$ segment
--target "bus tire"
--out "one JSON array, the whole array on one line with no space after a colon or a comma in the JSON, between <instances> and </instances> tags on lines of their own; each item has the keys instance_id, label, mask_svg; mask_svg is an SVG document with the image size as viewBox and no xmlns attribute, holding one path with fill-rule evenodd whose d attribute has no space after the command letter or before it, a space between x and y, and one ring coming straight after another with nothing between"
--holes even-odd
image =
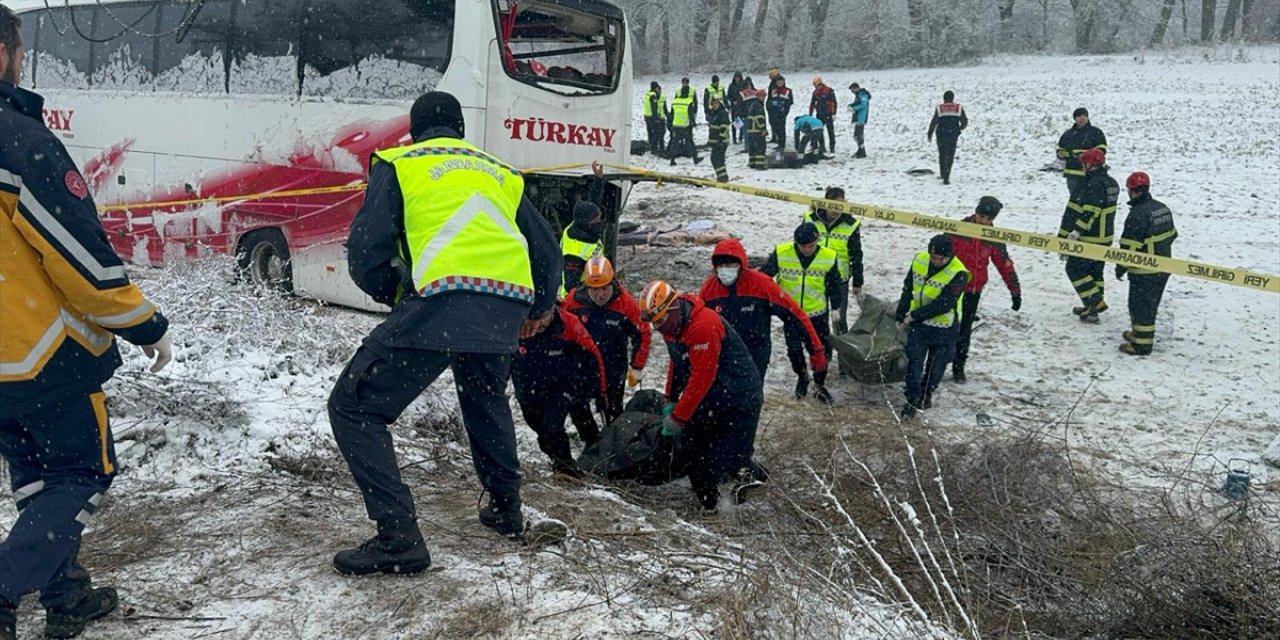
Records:
<instances>
[{"instance_id":1,"label":"bus tire","mask_svg":"<svg viewBox=\"0 0 1280 640\"><path fill-rule=\"evenodd\" d=\"M290 255L284 236L278 229L270 228L251 231L239 240L236 257L240 279L261 287L291 294L293 288Z\"/></svg>"}]
</instances>

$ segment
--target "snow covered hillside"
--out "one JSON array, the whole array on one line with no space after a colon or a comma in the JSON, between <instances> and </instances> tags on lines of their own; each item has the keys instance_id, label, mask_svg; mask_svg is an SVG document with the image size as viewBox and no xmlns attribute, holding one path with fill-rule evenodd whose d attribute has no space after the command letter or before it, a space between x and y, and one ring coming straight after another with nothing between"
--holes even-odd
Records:
<instances>
[{"instance_id":1,"label":"snow covered hillside","mask_svg":"<svg viewBox=\"0 0 1280 640\"><path fill-rule=\"evenodd\" d=\"M1058 136L1071 125L1071 110L1084 105L1108 138L1111 175L1121 182L1133 170L1150 173L1154 197L1171 206L1179 232L1175 256L1280 275L1280 49L1223 47L1170 53L1085 57L1000 57L976 67L863 72L782 70L797 100L791 116L807 112L812 78L819 74L840 96L836 159L811 169L758 172L746 168L746 156L730 148L729 170L735 181L820 196L827 185L845 186L851 201L958 219L971 213L981 195L995 195L1006 205L996 225L1055 234L1068 195L1061 175L1036 171L1052 159ZM1239 457L1253 463L1255 480L1268 477L1259 457L1280 431L1280 297L1186 278L1172 278L1160 308L1154 356L1143 359L1119 354L1120 332L1129 328L1126 304L1128 286L1107 269L1109 311L1098 326L1083 326L1069 312L1077 300L1057 255L1012 247L1023 287L1023 311L1010 311L1008 295L993 268L979 315L987 321L975 333L967 387L945 382L925 423L972 430L980 413L1006 424L1064 423L1056 434L1102 459L1115 459L1126 475L1158 479L1170 467L1182 468L1194 453L1197 469ZM753 257L789 239L802 211L797 206L707 189L643 185L632 191L628 212L657 220L713 219L739 234ZM896 299L912 256L927 245L928 232L871 220L863 230L868 295ZM924 138L932 112L945 90L954 90L971 123L961 138L951 186L934 176L912 177L909 168L937 169L936 147ZM854 144L848 109L850 82L858 82L872 94L865 136L869 158L852 159ZM837 385L842 403L901 403L901 389ZM714 180L705 155L701 166L682 158L677 171ZM670 170L665 160L637 157L636 165L662 171ZM656 77L669 97L680 86L679 76ZM781 385L790 373L774 366L770 381ZM1123 195L1117 217L1117 237L1127 211ZM700 93L711 78L700 75L690 78ZM751 74L759 88L766 76ZM694 137L705 142L705 126ZM645 131L637 114L635 131Z\"/></svg>"},{"instance_id":2,"label":"snow covered hillside","mask_svg":"<svg viewBox=\"0 0 1280 640\"><path fill-rule=\"evenodd\" d=\"M758 500L703 517L686 482L664 487L554 480L530 430L518 421L527 515L566 521L573 535L565 545L532 550L498 538L476 522L477 485L448 373L405 413L395 430L403 474L413 491L435 566L419 578L341 578L329 566L334 551L361 542L374 532L329 431L325 401L336 377L378 316L254 292L232 282L229 260L132 272L172 319L176 361L159 375L146 373L140 350L126 347L126 365L107 389L122 471L89 531L82 557L99 582L121 588L121 611L91 628L89 638L197 638L952 638L961 620L923 624L889 579L851 584L865 552L894 542L858 543L850 528L801 532L800 521L841 522L840 512L823 491L854 466L844 454L877 426L898 434L890 408L901 403L901 386L871 387L836 378L834 408L793 400L779 331L760 429L759 456L776 477ZM1280 275L1280 48L1219 49L1135 57L1009 57L968 68L868 72L822 71L842 99L837 158L812 169L748 172L745 154L730 153L729 171L738 181L817 195L828 185L845 186L850 200L959 218L987 193L1005 202L999 225L1047 232L1055 230L1067 193L1060 175L1040 173L1075 107L1085 105L1109 138L1114 176L1141 168L1152 175L1154 195L1171 206L1181 233L1175 254ZM1115 351L1127 323L1124 282L1108 281L1112 309L1098 326L1082 326L1070 313L1074 296L1056 256L1014 248L1026 304L1015 314L997 277L986 290L966 387L945 381L934 408L903 429L912 438L931 432L958 439L1023 430L1047 430L1125 481L1160 484L1190 472L1208 484L1221 483L1222 463L1235 456L1253 463L1253 491L1272 500L1277 472L1260 462L1280 426L1280 297L1199 281L1173 279L1161 309L1155 355L1139 360ZM794 206L707 189L642 184L632 192L624 218L671 223L710 218L736 231L754 257L789 238L802 212ZM895 298L910 259L929 239L922 230L870 222L864 232L868 294ZM924 135L933 106L949 88L971 115L950 186L905 171L936 164ZM622 250L619 262L633 290L655 276L695 284L708 272L710 249ZM845 86L856 79L873 93L866 160L854 160ZM33 597L26 599L18 624L23 638L43 624ZM874 496L899 502L908 522L931 517L909 496ZM659 388L666 358L658 341L645 385ZM813 73L784 70L803 105ZM711 177L707 161L695 168L682 159L678 172ZM666 162L639 156L636 165L666 171ZM0 528L16 517L10 505L0 512ZM662 77L668 91L679 77Z\"/></svg>"}]
</instances>

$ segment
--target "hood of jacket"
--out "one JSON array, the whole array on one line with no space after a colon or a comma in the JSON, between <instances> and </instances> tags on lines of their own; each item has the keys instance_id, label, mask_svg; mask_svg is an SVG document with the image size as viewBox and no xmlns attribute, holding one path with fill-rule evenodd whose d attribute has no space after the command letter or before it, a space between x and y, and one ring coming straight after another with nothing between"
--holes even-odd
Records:
<instances>
[{"instance_id":1,"label":"hood of jacket","mask_svg":"<svg viewBox=\"0 0 1280 640\"><path fill-rule=\"evenodd\" d=\"M712 263L714 267L716 257L720 257L729 256L737 259L744 269L748 267L748 259L745 249L739 240L731 238L719 241L715 246L712 255Z\"/></svg>"}]
</instances>

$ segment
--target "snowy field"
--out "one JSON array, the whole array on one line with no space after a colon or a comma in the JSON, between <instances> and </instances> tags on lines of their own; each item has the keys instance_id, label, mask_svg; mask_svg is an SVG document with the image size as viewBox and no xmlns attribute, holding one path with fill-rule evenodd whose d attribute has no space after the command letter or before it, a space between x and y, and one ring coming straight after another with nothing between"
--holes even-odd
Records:
<instances>
[{"instance_id":1,"label":"snowy field","mask_svg":"<svg viewBox=\"0 0 1280 640\"><path fill-rule=\"evenodd\" d=\"M658 488L554 481L529 429L519 427L528 515L565 520L574 532L568 544L535 552L490 535L474 518L480 493L461 433L448 374L405 414L396 430L403 473L413 488L435 566L421 578L340 578L328 565L333 552L372 535L361 502L329 434L324 402L340 369L379 317L295 300L256 296L230 281L226 260L134 274L172 318L177 360L159 376L145 373L140 350L126 348L126 366L108 388L123 472L86 538L84 558L99 581L121 587L122 611L94 627L89 638L205 638L858 638L951 637L920 624L881 587L835 588L793 570L804 545L830 545L824 538L771 547L759 539L765 505L750 504L701 517L686 484ZM1086 104L1109 139L1114 176L1140 168L1151 173L1155 196L1171 206L1181 233L1176 255L1280 275L1280 48L1221 49L1149 56L1000 58L965 69L821 73L842 97L837 159L812 169L747 173L745 154L730 154L730 174L743 182L815 195L830 184L846 186L851 200L958 218L970 212L980 195L995 194L1005 203L1002 226L1054 231L1067 193L1060 175L1040 173L1075 107ZM967 437L985 430L1045 429L1129 481L1161 483L1189 468L1211 483L1230 457L1253 462L1254 489L1265 497L1274 485L1259 458L1280 427L1280 297L1192 280L1172 279L1161 311L1155 356L1139 360L1118 353L1127 283L1108 281L1111 309L1097 326L1083 326L1070 315L1073 294L1056 256L1014 248L1026 304L1015 314L997 276L987 289L966 387L945 382L933 408L909 428ZM704 189L642 185L633 190L625 217L645 221L716 220L740 234L753 257L789 238L802 212L794 206ZM855 439L865 421L889 421L902 389L833 380L836 407L794 402L778 335L758 448L767 465L793 454L781 435L821 423ZM868 294L896 298L910 257L928 242L924 231L872 222L864 230ZM953 89L971 114L951 186L904 172L936 165L924 135L932 108L944 89ZM650 276L696 282L709 266L709 249L621 256L635 289ZM866 160L854 160L845 86L856 79L873 93ZM28 597L19 622L23 637L41 627L41 614ZM807 104L810 72L788 72L799 104ZM659 385L665 359L657 342L646 386ZM685 160L678 171L710 177L708 164L689 169ZM640 157L636 165L665 170L666 163ZM668 258L676 274L647 265ZM992 417L993 426L977 427L979 413Z\"/></svg>"}]
</instances>

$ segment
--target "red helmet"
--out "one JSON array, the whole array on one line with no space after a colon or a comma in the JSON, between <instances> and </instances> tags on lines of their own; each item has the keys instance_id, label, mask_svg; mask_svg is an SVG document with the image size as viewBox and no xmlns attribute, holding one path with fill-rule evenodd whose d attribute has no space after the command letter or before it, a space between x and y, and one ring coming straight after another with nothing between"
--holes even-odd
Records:
<instances>
[{"instance_id":1,"label":"red helmet","mask_svg":"<svg viewBox=\"0 0 1280 640\"><path fill-rule=\"evenodd\" d=\"M1097 148L1091 148L1081 153L1079 159L1082 164L1093 166L1100 166L1104 164L1106 159L1105 151Z\"/></svg>"},{"instance_id":2,"label":"red helmet","mask_svg":"<svg viewBox=\"0 0 1280 640\"><path fill-rule=\"evenodd\" d=\"M1141 171L1130 173L1126 181L1126 187L1131 190L1141 188L1150 188L1150 179L1148 174Z\"/></svg>"}]
</instances>

